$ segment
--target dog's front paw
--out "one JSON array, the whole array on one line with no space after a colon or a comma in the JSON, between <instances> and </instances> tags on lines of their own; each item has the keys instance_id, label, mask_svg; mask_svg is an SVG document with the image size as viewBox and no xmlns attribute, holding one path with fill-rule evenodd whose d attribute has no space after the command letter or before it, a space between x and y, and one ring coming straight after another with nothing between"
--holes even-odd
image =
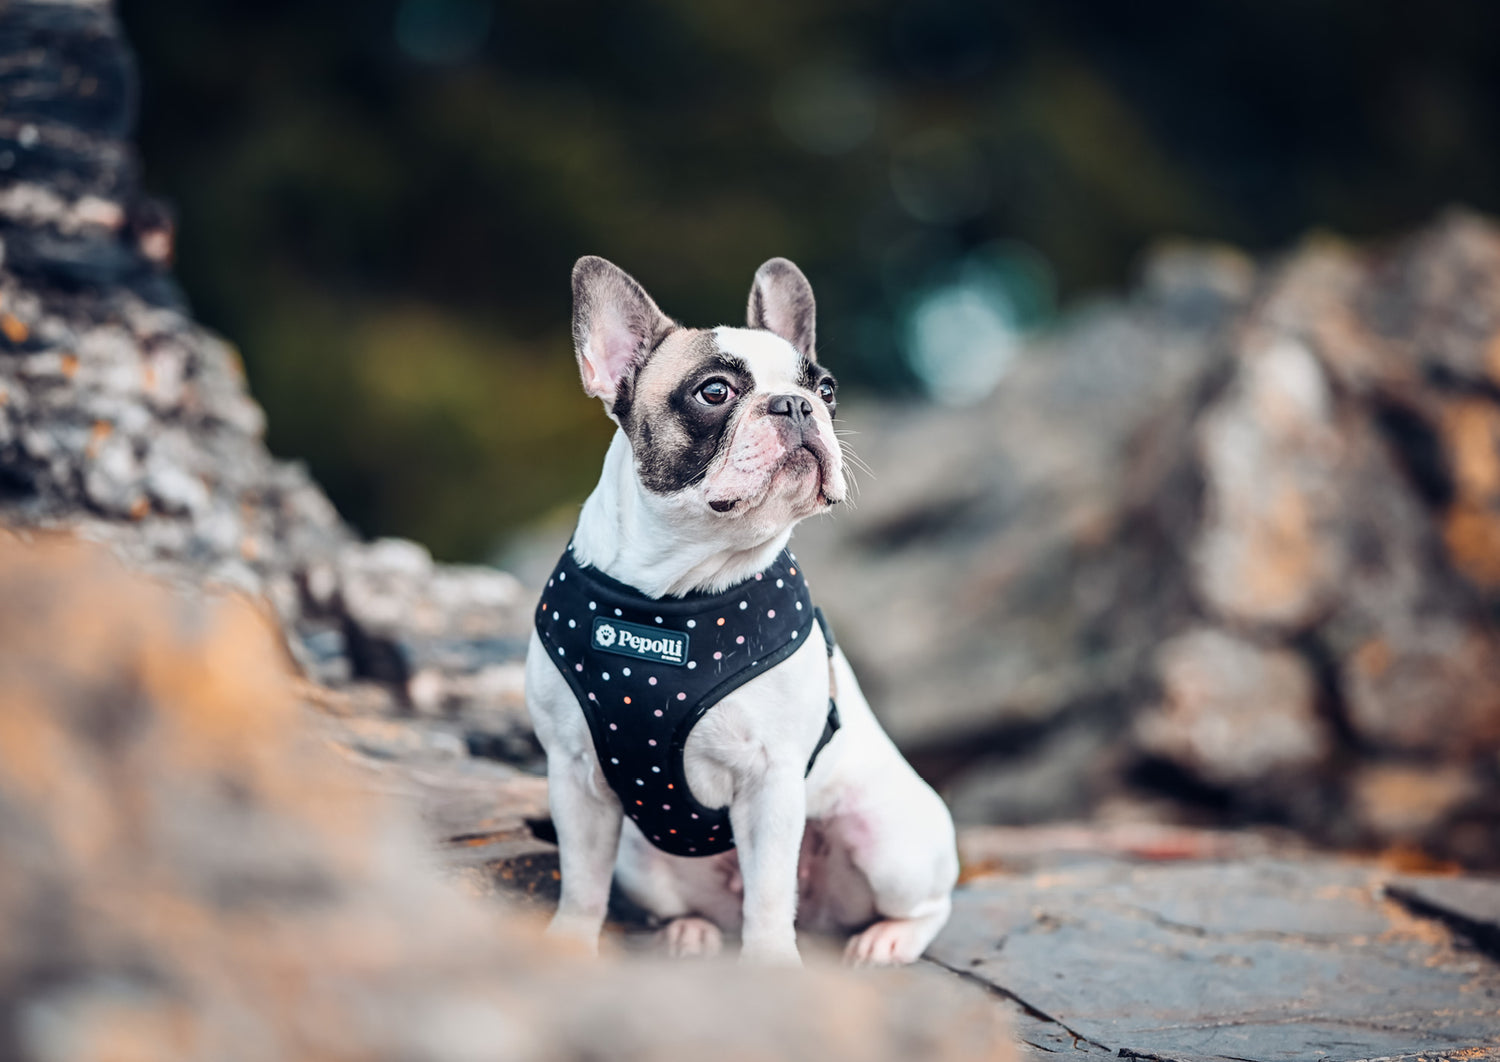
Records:
<instances>
[{"instance_id":1,"label":"dog's front paw","mask_svg":"<svg viewBox=\"0 0 1500 1062\"><path fill-rule=\"evenodd\" d=\"M721 931L715 924L703 918L690 916L677 918L668 923L658 934L658 945L672 958L708 958L716 956L721 952L723 940Z\"/></svg>"},{"instance_id":2,"label":"dog's front paw","mask_svg":"<svg viewBox=\"0 0 1500 1062\"><path fill-rule=\"evenodd\" d=\"M891 919L877 922L849 940L844 953L844 962L859 966L885 966L910 964L918 959L932 936L932 930L926 919Z\"/></svg>"},{"instance_id":3,"label":"dog's front paw","mask_svg":"<svg viewBox=\"0 0 1500 1062\"><path fill-rule=\"evenodd\" d=\"M589 918L580 919L567 917L559 912L552 920L546 930L546 937L561 943L563 948L592 958L598 956L600 928L596 920Z\"/></svg>"}]
</instances>

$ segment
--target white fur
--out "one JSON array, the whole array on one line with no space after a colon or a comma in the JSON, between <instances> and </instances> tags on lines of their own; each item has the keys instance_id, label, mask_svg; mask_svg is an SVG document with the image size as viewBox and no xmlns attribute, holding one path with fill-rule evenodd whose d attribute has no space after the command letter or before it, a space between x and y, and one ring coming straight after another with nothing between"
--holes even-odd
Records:
<instances>
[{"instance_id":1,"label":"white fur","mask_svg":"<svg viewBox=\"0 0 1500 1062\"><path fill-rule=\"evenodd\" d=\"M796 925L818 932L855 933L845 954L863 964L914 962L946 921L958 870L953 825L941 800L911 769L878 725L842 652L829 664L821 631L815 626L805 645L780 665L740 686L711 709L690 733L683 762L694 797L710 807L728 805L737 845L731 852L704 858L676 857L655 849L625 817L600 768L591 736L576 698L533 632L526 670L528 707L547 757L551 807L559 839L563 892L551 930L596 948L613 874L628 895L664 923L667 949L677 954L711 954L720 947L716 930L740 932L744 959L797 963ZM804 485L770 475L754 502L730 513L716 513L707 504L712 485L747 448L766 445L747 416L701 484L665 497L643 487L627 437L618 431L606 456L601 480L583 508L574 538L575 558L654 597L724 589L767 567L786 544L795 523L821 506L803 501ZM796 391L797 353L786 341L763 331L720 327L717 342L751 367L757 394ZM826 719L831 676L843 725L805 779L804 770ZM818 401L818 423L832 441L831 419Z\"/></svg>"}]
</instances>

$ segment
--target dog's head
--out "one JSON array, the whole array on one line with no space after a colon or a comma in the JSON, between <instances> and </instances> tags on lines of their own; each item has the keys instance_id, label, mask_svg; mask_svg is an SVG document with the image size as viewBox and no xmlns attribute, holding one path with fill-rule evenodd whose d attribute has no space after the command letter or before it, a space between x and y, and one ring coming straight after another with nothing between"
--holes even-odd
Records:
<instances>
[{"instance_id":1,"label":"dog's head","mask_svg":"<svg viewBox=\"0 0 1500 1062\"><path fill-rule=\"evenodd\" d=\"M585 392L600 399L630 441L638 480L645 490L722 521L773 534L844 499L847 491L842 455L831 424L837 401L835 379L815 360L814 296L805 275L788 259L770 259L756 272L749 296L747 328L688 329L667 318L634 279L601 257L580 258L573 271L573 336Z\"/></svg>"}]
</instances>

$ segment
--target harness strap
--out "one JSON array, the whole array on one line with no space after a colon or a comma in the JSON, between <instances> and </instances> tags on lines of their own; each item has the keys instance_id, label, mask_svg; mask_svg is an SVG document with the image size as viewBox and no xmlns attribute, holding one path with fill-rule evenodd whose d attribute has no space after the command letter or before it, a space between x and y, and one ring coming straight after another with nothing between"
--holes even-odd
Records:
<instances>
[{"instance_id":1,"label":"harness strap","mask_svg":"<svg viewBox=\"0 0 1500 1062\"><path fill-rule=\"evenodd\" d=\"M829 710L824 730L811 755L806 773L810 775L819 754L842 726L834 695L834 678L832 668L832 660L835 652L836 644L830 624L821 608L814 606L813 615L824 637L829 666L830 695L829 702Z\"/></svg>"}]
</instances>

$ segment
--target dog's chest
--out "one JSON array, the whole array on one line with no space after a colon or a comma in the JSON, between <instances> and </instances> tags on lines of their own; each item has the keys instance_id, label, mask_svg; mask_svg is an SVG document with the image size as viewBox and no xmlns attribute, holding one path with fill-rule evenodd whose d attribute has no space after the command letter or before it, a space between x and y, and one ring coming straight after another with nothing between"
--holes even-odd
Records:
<instances>
[{"instance_id":1,"label":"dog's chest","mask_svg":"<svg viewBox=\"0 0 1500 1062\"><path fill-rule=\"evenodd\" d=\"M590 569L582 568L565 552L548 583L536 612L536 627L545 651L568 683L588 723L602 771L630 817L653 843L674 854L703 855L725 850L733 844L727 812L698 802L684 770L684 749L697 723L726 696L780 664L806 643L815 619L806 584L791 554L783 553L768 569L727 592L663 600L649 598Z\"/></svg>"}]
</instances>

